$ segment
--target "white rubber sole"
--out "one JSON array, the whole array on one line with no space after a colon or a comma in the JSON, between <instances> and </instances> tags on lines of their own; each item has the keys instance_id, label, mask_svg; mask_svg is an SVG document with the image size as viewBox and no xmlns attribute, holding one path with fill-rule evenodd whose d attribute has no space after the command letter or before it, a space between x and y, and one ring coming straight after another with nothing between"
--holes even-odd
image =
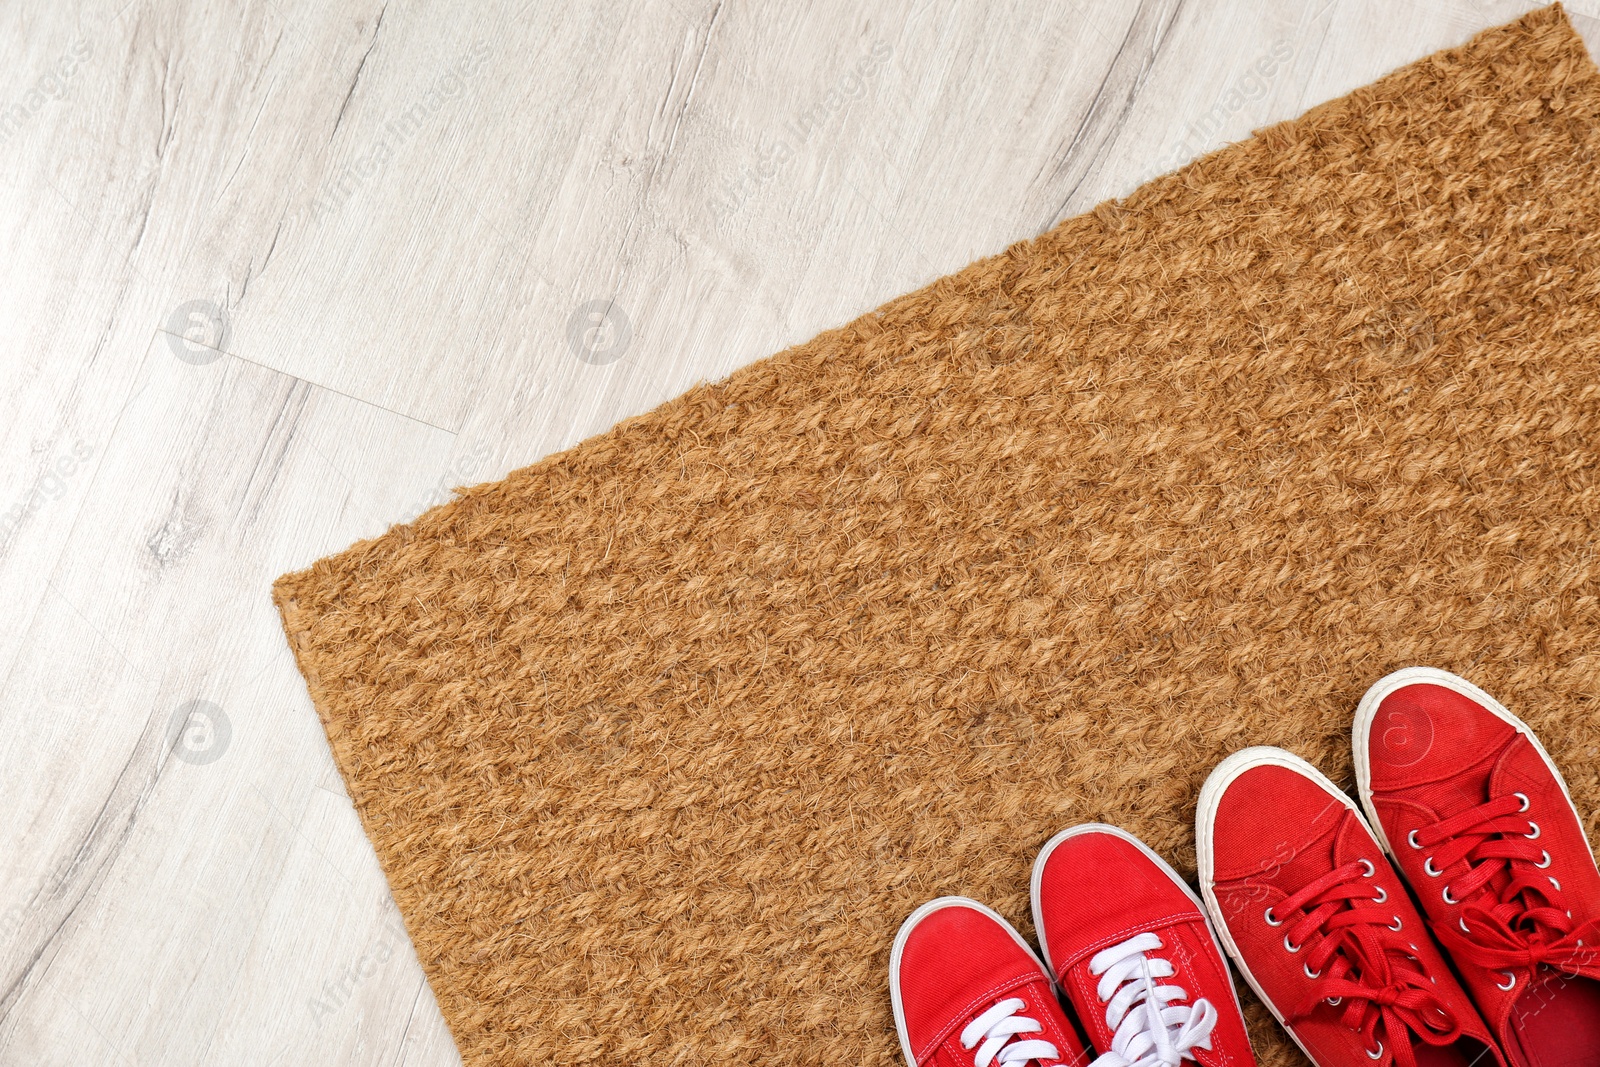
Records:
<instances>
[{"instance_id":1,"label":"white rubber sole","mask_svg":"<svg viewBox=\"0 0 1600 1067\"><path fill-rule=\"evenodd\" d=\"M917 1062L908 1038L899 980L901 959L905 945L913 929L927 916L943 908L955 906L968 907L981 913L998 923L1027 954L1047 977L1053 990L1055 984L1050 971L1021 935L1007 920L992 909L972 899L958 896L946 896L929 901L918 908L902 923L894 942L889 963L890 991L897 1032L903 1055L908 1067L916 1067Z\"/></svg>"},{"instance_id":2,"label":"white rubber sole","mask_svg":"<svg viewBox=\"0 0 1600 1067\"><path fill-rule=\"evenodd\" d=\"M1310 763L1288 751L1271 746L1256 746L1234 753L1215 768L1202 788L1196 814L1197 865L1201 894L1214 922L1214 929L1243 977L1309 1061L1318 1067L1330 1067L1315 1058L1285 1021L1283 1013L1262 988L1245 961L1228 929L1214 891L1213 827L1220 800L1228 786L1246 771L1261 766L1279 766L1298 772L1311 780L1365 823L1360 810L1349 797Z\"/></svg>"},{"instance_id":3,"label":"white rubber sole","mask_svg":"<svg viewBox=\"0 0 1600 1067\"><path fill-rule=\"evenodd\" d=\"M1106 833L1132 844L1160 868L1197 908L1209 934L1214 948L1226 967L1227 958L1223 951L1222 945L1205 904L1171 866L1140 839L1128 832L1109 824L1089 823L1072 827L1057 834L1044 845L1034 863L1030 880L1030 896L1033 921L1048 974L1055 983L1055 972L1039 905L1041 882L1046 863L1053 851L1063 842L1084 833ZM1229 980L1229 987L1236 1009L1242 1013L1237 991Z\"/></svg>"},{"instance_id":4,"label":"white rubber sole","mask_svg":"<svg viewBox=\"0 0 1600 1067\"><path fill-rule=\"evenodd\" d=\"M1379 819L1372 799L1370 762L1368 754L1371 729L1378 709L1384 699L1398 689L1414 684L1432 684L1454 691L1482 705L1529 740L1561 787L1569 808L1582 833L1583 821L1572 801L1570 792L1559 770L1538 738L1528 726L1486 692L1467 680L1449 672L1429 667L1408 667L1396 671L1380 679L1369 688L1358 703L1352 731L1353 756L1361 805L1376 838L1392 858L1395 854Z\"/></svg>"}]
</instances>

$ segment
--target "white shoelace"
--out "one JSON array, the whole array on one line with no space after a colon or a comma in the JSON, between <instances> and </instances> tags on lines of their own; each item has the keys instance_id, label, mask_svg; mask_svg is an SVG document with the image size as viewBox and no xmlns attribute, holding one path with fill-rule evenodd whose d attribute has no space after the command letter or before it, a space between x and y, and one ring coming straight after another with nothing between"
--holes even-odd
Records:
<instances>
[{"instance_id":1,"label":"white shoelace","mask_svg":"<svg viewBox=\"0 0 1600 1067\"><path fill-rule=\"evenodd\" d=\"M1016 1014L1027 1006L1022 998L1008 998L998 1002L967 1025L961 1032L960 1039L963 1048L970 1049L982 1042L975 1056L975 1067L986 1067L998 1057L998 1063L1006 1067L1021 1064L1029 1060L1059 1060L1059 1050L1051 1043L1041 1039L1022 1040L1008 1044L1013 1036L1041 1031L1041 1024L1033 1018Z\"/></svg>"},{"instance_id":2,"label":"white shoelace","mask_svg":"<svg viewBox=\"0 0 1600 1067\"><path fill-rule=\"evenodd\" d=\"M1218 1019L1217 1009L1204 997L1189 1005L1171 1005L1189 998L1183 987L1156 984L1156 980L1173 976L1176 971L1166 959L1146 955L1164 946L1157 934L1148 931L1097 953L1089 963L1090 974L1101 976L1096 993L1106 1004L1106 1022L1114 1031L1112 1049L1095 1060L1091 1067L1178 1067L1195 1047L1210 1049L1210 1035Z\"/></svg>"}]
</instances>

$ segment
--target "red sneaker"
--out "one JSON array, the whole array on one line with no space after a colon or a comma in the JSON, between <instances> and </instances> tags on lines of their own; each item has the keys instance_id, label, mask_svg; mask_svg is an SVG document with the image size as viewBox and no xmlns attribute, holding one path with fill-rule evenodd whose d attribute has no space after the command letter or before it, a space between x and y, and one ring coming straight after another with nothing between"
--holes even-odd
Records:
<instances>
[{"instance_id":1,"label":"red sneaker","mask_svg":"<svg viewBox=\"0 0 1600 1067\"><path fill-rule=\"evenodd\" d=\"M1031 884L1034 921L1047 965L1072 1003L1106 1067L1175 1067L1184 1062L1206 1067L1248 1067L1255 1064L1231 976L1200 901L1168 864L1132 835L1110 825L1088 824L1062 831L1045 845L1034 865Z\"/></svg>"},{"instance_id":2,"label":"red sneaker","mask_svg":"<svg viewBox=\"0 0 1600 1067\"><path fill-rule=\"evenodd\" d=\"M1404 887L1351 800L1304 760L1278 748L1258 747L1237 752L1214 770L1201 792L1197 814L1197 848L1201 890L1224 943L1249 983L1310 1059L1320 1067L1506 1067L1479 1016L1428 934Z\"/></svg>"},{"instance_id":3,"label":"red sneaker","mask_svg":"<svg viewBox=\"0 0 1600 1067\"><path fill-rule=\"evenodd\" d=\"M1510 1062L1517 1067L1598 1067L1600 1057L1600 874L1561 775L1528 727L1482 690L1453 674L1429 668L1407 668L1379 680L1359 702L1354 729L1354 754L1361 800L1381 839L1412 887Z\"/></svg>"},{"instance_id":4,"label":"red sneaker","mask_svg":"<svg viewBox=\"0 0 1600 1067\"><path fill-rule=\"evenodd\" d=\"M1078 1067L1090 1059L1057 999L1051 978L1018 932L993 910L967 898L943 897L923 905L903 922L889 958L891 999L903 1054L910 1067L973 1067L1070 1064Z\"/></svg>"}]
</instances>

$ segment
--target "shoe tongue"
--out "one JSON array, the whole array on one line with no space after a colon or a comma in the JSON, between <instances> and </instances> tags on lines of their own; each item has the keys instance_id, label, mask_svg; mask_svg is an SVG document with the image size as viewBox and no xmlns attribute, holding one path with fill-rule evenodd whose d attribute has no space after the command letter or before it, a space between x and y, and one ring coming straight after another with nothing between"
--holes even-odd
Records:
<instances>
[{"instance_id":1,"label":"shoe tongue","mask_svg":"<svg viewBox=\"0 0 1600 1067\"><path fill-rule=\"evenodd\" d=\"M1346 862L1338 857L1345 846L1345 828L1348 812L1342 805L1333 805L1315 817L1293 847L1280 847L1273 856L1277 874L1268 874L1267 880L1288 895L1328 873L1331 867Z\"/></svg>"},{"instance_id":2,"label":"shoe tongue","mask_svg":"<svg viewBox=\"0 0 1600 1067\"><path fill-rule=\"evenodd\" d=\"M1333 866L1341 866L1364 859L1377 863L1380 849L1362 821L1353 812L1345 809L1335 839L1332 855Z\"/></svg>"},{"instance_id":3,"label":"shoe tongue","mask_svg":"<svg viewBox=\"0 0 1600 1067\"><path fill-rule=\"evenodd\" d=\"M1470 803L1478 804L1519 791L1532 794L1540 792L1538 786L1549 780L1543 760L1526 737L1519 735L1507 744L1490 766L1485 779L1480 781L1475 775L1469 790L1462 794L1476 796ZM1464 803L1455 811L1464 810L1469 804Z\"/></svg>"},{"instance_id":4,"label":"shoe tongue","mask_svg":"<svg viewBox=\"0 0 1600 1067\"><path fill-rule=\"evenodd\" d=\"M1496 760L1483 762L1476 767L1463 768L1462 772L1428 784L1424 790L1419 790L1415 797L1416 801L1433 810L1441 821L1486 802L1495 787L1493 783L1506 756L1504 752Z\"/></svg>"}]
</instances>

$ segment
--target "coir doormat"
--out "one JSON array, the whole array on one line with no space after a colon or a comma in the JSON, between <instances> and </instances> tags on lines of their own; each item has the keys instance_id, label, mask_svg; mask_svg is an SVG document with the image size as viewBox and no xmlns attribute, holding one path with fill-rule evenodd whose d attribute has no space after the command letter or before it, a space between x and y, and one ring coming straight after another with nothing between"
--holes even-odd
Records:
<instances>
[{"instance_id":1,"label":"coir doormat","mask_svg":"<svg viewBox=\"0 0 1600 1067\"><path fill-rule=\"evenodd\" d=\"M896 926L921 901L951 892L982 898L1028 932L1028 868L1042 842L1069 823L1102 819L1132 830L1192 875L1195 795L1213 763L1245 744L1282 744L1349 782L1348 726L1359 693L1398 665L1433 664L1475 678L1540 730L1590 821L1600 808L1600 244L1600 75L1559 9L1546 9L1418 63L795 347L278 582L276 600L332 747L466 1064L898 1064L885 969ZM1303 1063L1253 1000L1249 1020L1264 1065Z\"/></svg>"}]
</instances>

